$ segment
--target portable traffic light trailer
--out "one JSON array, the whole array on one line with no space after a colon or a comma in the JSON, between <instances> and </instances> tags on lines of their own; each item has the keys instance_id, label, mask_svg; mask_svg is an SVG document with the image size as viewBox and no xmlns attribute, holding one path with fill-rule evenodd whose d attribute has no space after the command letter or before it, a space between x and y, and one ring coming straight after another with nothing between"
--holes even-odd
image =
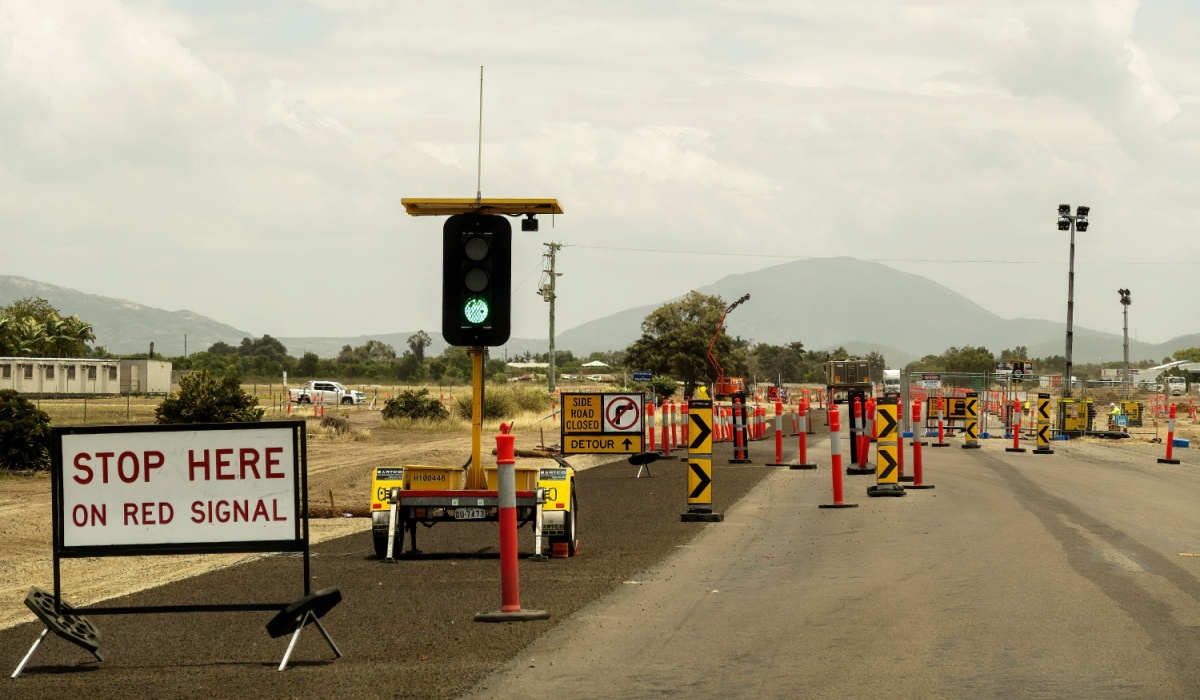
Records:
<instances>
[{"instance_id":1,"label":"portable traffic light trailer","mask_svg":"<svg viewBox=\"0 0 1200 700\"><path fill-rule=\"evenodd\" d=\"M443 226L442 334L449 345L467 347L472 360L472 455L465 468L410 466L390 469L396 474L377 474L372 501L376 551L385 559L393 557L407 529L415 551L416 525L468 520L501 521L508 502L521 519L535 521L535 554L540 554L540 534L550 535L553 555L572 556L576 553L574 470L560 461L560 467L539 470L536 476L508 461L488 471L482 464L483 367L487 347L499 347L508 341L511 328L511 299L512 227L506 217L528 217L521 230L537 230L526 224L537 215L564 213L555 199L402 199L407 212L413 216L449 216ZM502 536L502 550L516 541ZM500 491L515 488L515 501Z\"/></svg>"}]
</instances>

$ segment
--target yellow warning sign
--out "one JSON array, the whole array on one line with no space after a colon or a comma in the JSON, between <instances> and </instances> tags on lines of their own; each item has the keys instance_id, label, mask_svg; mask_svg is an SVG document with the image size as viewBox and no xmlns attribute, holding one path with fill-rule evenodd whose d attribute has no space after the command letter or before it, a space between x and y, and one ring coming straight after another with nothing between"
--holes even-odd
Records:
<instances>
[{"instance_id":1,"label":"yellow warning sign","mask_svg":"<svg viewBox=\"0 0 1200 700\"><path fill-rule=\"evenodd\" d=\"M564 394L562 412L563 430L567 433L601 433L603 416L602 409L602 396L598 394Z\"/></svg>"},{"instance_id":2,"label":"yellow warning sign","mask_svg":"<svg viewBox=\"0 0 1200 700\"><path fill-rule=\"evenodd\" d=\"M973 396L968 396L965 401L965 413L968 419L973 419L978 417L978 398Z\"/></svg>"},{"instance_id":3,"label":"yellow warning sign","mask_svg":"<svg viewBox=\"0 0 1200 700\"><path fill-rule=\"evenodd\" d=\"M898 449L896 443L886 444L877 442L876 448L877 452L877 484L896 484L899 480L898 460L897 455Z\"/></svg>"},{"instance_id":4,"label":"yellow warning sign","mask_svg":"<svg viewBox=\"0 0 1200 700\"><path fill-rule=\"evenodd\" d=\"M711 455L712 451L712 400L691 400L688 406L689 413L688 454Z\"/></svg>"},{"instance_id":5,"label":"yellow warning sign","mask_svg":"<svg viewBox=\"0 0 1200 700\"><path fill-rule=\"evenodd\" d=\"M687 501L688 506L705 505L711 506L712 496L711 459L699 458L689 458L687 481L688 496Z\"/></svg>"},{"instance_id":6,"label":"yellow warning sign","mask_svg":"<svg viewBox=\"0 0 1200 700\"><path fill-rule=\"evenodd\" d=\"M878 443L896 443L898 436L897 404L893 403L885 403L882 399L876 406L876 438Z\"/></svg>"},{"instance_id":7,"label":"yellow warning sign","mask_svg":"<svg viewBox=\"0 0 1200 700\"><path fill-rule=\"evenodd\" d=\"M643 442L643 436L635 434L631 435L596 434L592 435L563 435L563 455L576 454L636 454L644 451Z\"/></svg>"}]
</instances>

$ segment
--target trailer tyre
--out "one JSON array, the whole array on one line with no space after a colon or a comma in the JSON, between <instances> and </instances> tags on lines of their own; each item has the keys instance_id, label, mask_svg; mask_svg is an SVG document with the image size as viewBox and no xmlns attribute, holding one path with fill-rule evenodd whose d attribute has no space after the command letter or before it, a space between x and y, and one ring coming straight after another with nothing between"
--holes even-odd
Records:
<instances>
[{"instance_id":1,"label":"trailer tyre","mask_svg":"<svg viewBox=\"0 0 1200 700\"><path fill-rule=\"evenodd\" d=\"M556 537L551 540L553 542L562 542L567 544L568 556L572 557L576 556L578 543L577 528L578 503L574 481L571 485L570 506L570 510L565 513L564 524L564 535L560 537Z\"/></svg>"}]
</instances>

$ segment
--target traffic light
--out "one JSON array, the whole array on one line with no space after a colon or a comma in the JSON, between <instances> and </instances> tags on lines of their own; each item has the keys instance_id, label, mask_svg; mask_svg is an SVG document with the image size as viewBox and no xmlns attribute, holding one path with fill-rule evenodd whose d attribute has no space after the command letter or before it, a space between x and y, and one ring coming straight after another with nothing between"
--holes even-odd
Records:
<instances>
[{"instance_id":1,"label":"traffic light","mask_svg":"<svg viewBox=\"0 0 1200 700\"><path fill-rule=\"evenodd\" d=\"M442 333L447 343L453 346L500 346L507 342L510 336L511 288L511 227L507 219L499 215L459 214L450 217L443 226L443 298Z\"/></svg>"}]
</instances>

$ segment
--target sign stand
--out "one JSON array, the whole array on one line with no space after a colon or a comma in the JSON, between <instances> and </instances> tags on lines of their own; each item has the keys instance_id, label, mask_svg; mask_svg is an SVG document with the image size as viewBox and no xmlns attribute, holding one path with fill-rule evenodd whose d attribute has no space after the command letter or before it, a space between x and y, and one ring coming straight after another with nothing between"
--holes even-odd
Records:
<instances>
[{"instance_id":1,"label":"sign stand","mask_svg":"<svg viewBox=\"0 0 1200 700\"><path fill-rule=\"evenodd\" d=\"M312 622L318 626L338 659L343 656L319 620L342 600L339 588L311 592L305 421L283 421L266 423L74 427L53 429L51 448L53 559L54 594L32 586L24 602L46 626L12 675L17 678L49 631L90 652L100 661L100 632L83 613L98 615L206 612L278 612L266 627L273 639L292 632L293 637L278 670L285 670L301 628ZM211 604L75 608L62 600L61 559L71 558L176 554L240 553L245 552L301 552L303 559L303 598L293 604L277 603ZM173 500L185 492L191 501L192 518L176 520ZM69 480L64 472L66 462L75 470Z\"/></svg>"}]
</instances>

